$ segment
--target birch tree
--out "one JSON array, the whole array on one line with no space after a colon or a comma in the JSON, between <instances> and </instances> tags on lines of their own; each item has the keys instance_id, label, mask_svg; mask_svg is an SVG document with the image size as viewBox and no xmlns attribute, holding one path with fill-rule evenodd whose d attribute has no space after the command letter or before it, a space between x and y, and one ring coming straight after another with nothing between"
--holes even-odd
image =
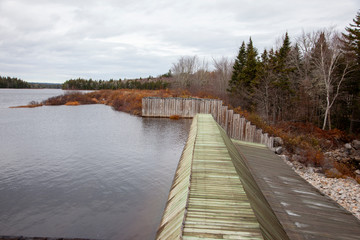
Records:
<instances>
[{"instance_id":1,"label":"birch tree","mask_svg":"<svg viewBox=\"0 0 360 240\"><path fill-rule=\"evenodd\" d=\"M339 34L333 30L321 30L317 40L315 46L312 59L312 63L314 64L316 74L320 81L319 87L324 91L325 101L325 109L324 118L322 126L322 129L325 129L327 124L330 130L331 128L331 121L330 117L331 109L333 105L339 94L340 88L344 81L346 76L350 70L350 63L348 63L344 57L344 53L340 45L340 41Z\"/></svg>"}]
</instances>

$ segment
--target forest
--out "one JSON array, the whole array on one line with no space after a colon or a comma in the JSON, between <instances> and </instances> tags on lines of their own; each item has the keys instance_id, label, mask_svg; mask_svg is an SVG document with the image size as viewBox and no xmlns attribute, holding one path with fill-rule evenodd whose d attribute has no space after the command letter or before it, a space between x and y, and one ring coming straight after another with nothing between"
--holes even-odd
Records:
<instances>
[{"instance_id":1,"label":"forest","mask_svg":"<svg viewBox=\"0 0 360 240\"><path fill-rule=\"evenodd\" d=\"M360 11L342 34L333 28L320 29L312 32L304 32L299 36L295 36L292 40L286 32L276 46L259 53L250 36L248 43L242 42L235 61L224 58L213 60L213 71L209 71L209 63L204 60L202 61L196 56L179 58L171 70L177 86L193 92L207 92L225 100L235 108L239 106L242 110L258 114L267 124L274 124L284 121L310 123L323 129L330 129L337 128L352 133L359 133L360 126Z\"/></svg>"},{"instance_id":2,"label":"forest","mask_svg":"<svg viewBox=\"0 0 360 240\"><path fill-rule=\"evenodd\" d=\"M0 88L31 88L31 85L27 82L17 78L9 77L4 77L0 76Z\"/></svg>"},{"instance_id":3,"label":"forest","mask_svg":"<svg viewBox=\"0 0 360 240\"><path fill-rule=\"evenodd\" d=\"M75 79L71 79L64 82L61 89L68 90L80 90L78 89L87 90L96 90L109 89L113 90L122 89L143 89L152 90L165 89L169 87L169 83L161 80L162 79L155 79L151 77L146 79L122 80L121 79L117 80L109 79L111 80L95 80L89 79L89 80L81 78Z\"/></svg>"},{"instance_id":4,"label":"forest","mask_svg":"<svg viewBox=\"0 0 360 240\"><path fill-rule=\"evenodd\" d=\"M55 83L39 83L27 82L23 80L17 78L6 76L8 77L4 77L0 76L0 88L33 88L37 89L42 88L47 88L60 89L62 85L63 84Z\"/></svg>"}]
</instances>

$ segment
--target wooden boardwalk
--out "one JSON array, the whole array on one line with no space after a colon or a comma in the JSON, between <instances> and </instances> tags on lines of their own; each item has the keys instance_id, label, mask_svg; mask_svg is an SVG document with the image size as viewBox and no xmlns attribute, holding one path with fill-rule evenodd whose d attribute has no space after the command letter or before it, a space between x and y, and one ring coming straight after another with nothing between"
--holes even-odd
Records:
<instances>
[{"instance_id":1,"label":"wooden boardwalk","mask_svg":"<svg viewBox=\"0 0 360 240\"><path fill-rule=\"evenodd\" d=\"M189 136L178 166L161 223L157 233L157 239L278 239L282 240L291 239L342 239L347 240L360 239L360 222L348 212L330 199L324 196L300 177L277 156L263 145L246 143L229 139L225 131L216 123L210 114L200 114L194 117Z\"/></svg>"},{"instance_id":2,"label":"wooden boardwalk","mask_svg":"<svg viewBox=\"0 0 360 240\"><path fill-rule=\"evenodd\" d=\"M206 115L202 115L198 117L198 128L193 157L191 181L186 217L182 236L186 239L192 237L227 238L243 237L247 239L262 239L260 228L245 192L244 188L232 163L232 161L218 128L214 121Z\"/></svg>"},{"instance_id":3,"label":"wooden boardwalk","mask_svg":"<svg viewBox=\"0 0 360 240\"><path fill-rule=\"evenodd\" d=\"M161 223L157 235L157 239L260 239L288 239L285 232L259 189L256 185L248 170L240 178L238 167L245 166L243 162L233 163L239 161L240 157L231 141L221 127L216 123L211 115L199 114L194 118L189 137L178 166ZM234 147L229 151L229 143Z\"/></svg>"},{"instance_id":4,"label":"wooden boardwalk","mask_svg":"<svg viewBox=\"0 0 360 240\"><path fill-rule=\"evenodd\" d=\"M290 239L343 240L351 240L360 239L360 221L330 198L321 193L297 174L281 159L266 147L261 145L238 141L234 141L236 147L243 157L257 183L260 187L271 207L287 233Z\"/></svg>"}]
</instances>

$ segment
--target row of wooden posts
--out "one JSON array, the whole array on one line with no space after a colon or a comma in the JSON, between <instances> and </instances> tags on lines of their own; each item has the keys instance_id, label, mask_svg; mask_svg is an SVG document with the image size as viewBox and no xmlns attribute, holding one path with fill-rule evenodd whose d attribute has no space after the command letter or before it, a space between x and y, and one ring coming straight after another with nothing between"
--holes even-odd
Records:
<instances>
[{"instance_id":1,"label":"row of wooden posts","mask_svg":"<svg viewBox=\"0 0 360 240\"><path fill-rule=\"evenodd\" d=\"M211 114L218 123L227 133L231 138L243 141L263 144L273 150L273 137L268 135L268 133L263 133L262 129L257 129L255 125L253 125L242 116L238 114L234 114L233 110L229 110L227 106L223 106L223 102L221 100L211 99L185 98L162 98L150 97L142 99L142 117L164 117L179 116L183 118L192 118L198 113Z\"/></svg>"}]
</instances>

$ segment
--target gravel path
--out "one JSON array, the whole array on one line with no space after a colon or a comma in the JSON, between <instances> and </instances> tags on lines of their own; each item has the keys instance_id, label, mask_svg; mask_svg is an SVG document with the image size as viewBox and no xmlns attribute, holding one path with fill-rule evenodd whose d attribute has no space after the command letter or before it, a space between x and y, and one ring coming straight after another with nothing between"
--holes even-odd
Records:
<instances>
[{"instance_id":1,"label":"gravel path","mask_svg":"<svg viewBox=\"0 0 360 240\"><path fill-rule=\"evenodd\" d=\"M327 178L323 173L317 173L318 169L310 167L306 167L300 163L295 161L291 162L282 157L282 158L294 171L311 184L321 192L331 198L351 213L360 220L360 185L354 179L350 178L345 179Z\"/></svg>"}]
</instances>

